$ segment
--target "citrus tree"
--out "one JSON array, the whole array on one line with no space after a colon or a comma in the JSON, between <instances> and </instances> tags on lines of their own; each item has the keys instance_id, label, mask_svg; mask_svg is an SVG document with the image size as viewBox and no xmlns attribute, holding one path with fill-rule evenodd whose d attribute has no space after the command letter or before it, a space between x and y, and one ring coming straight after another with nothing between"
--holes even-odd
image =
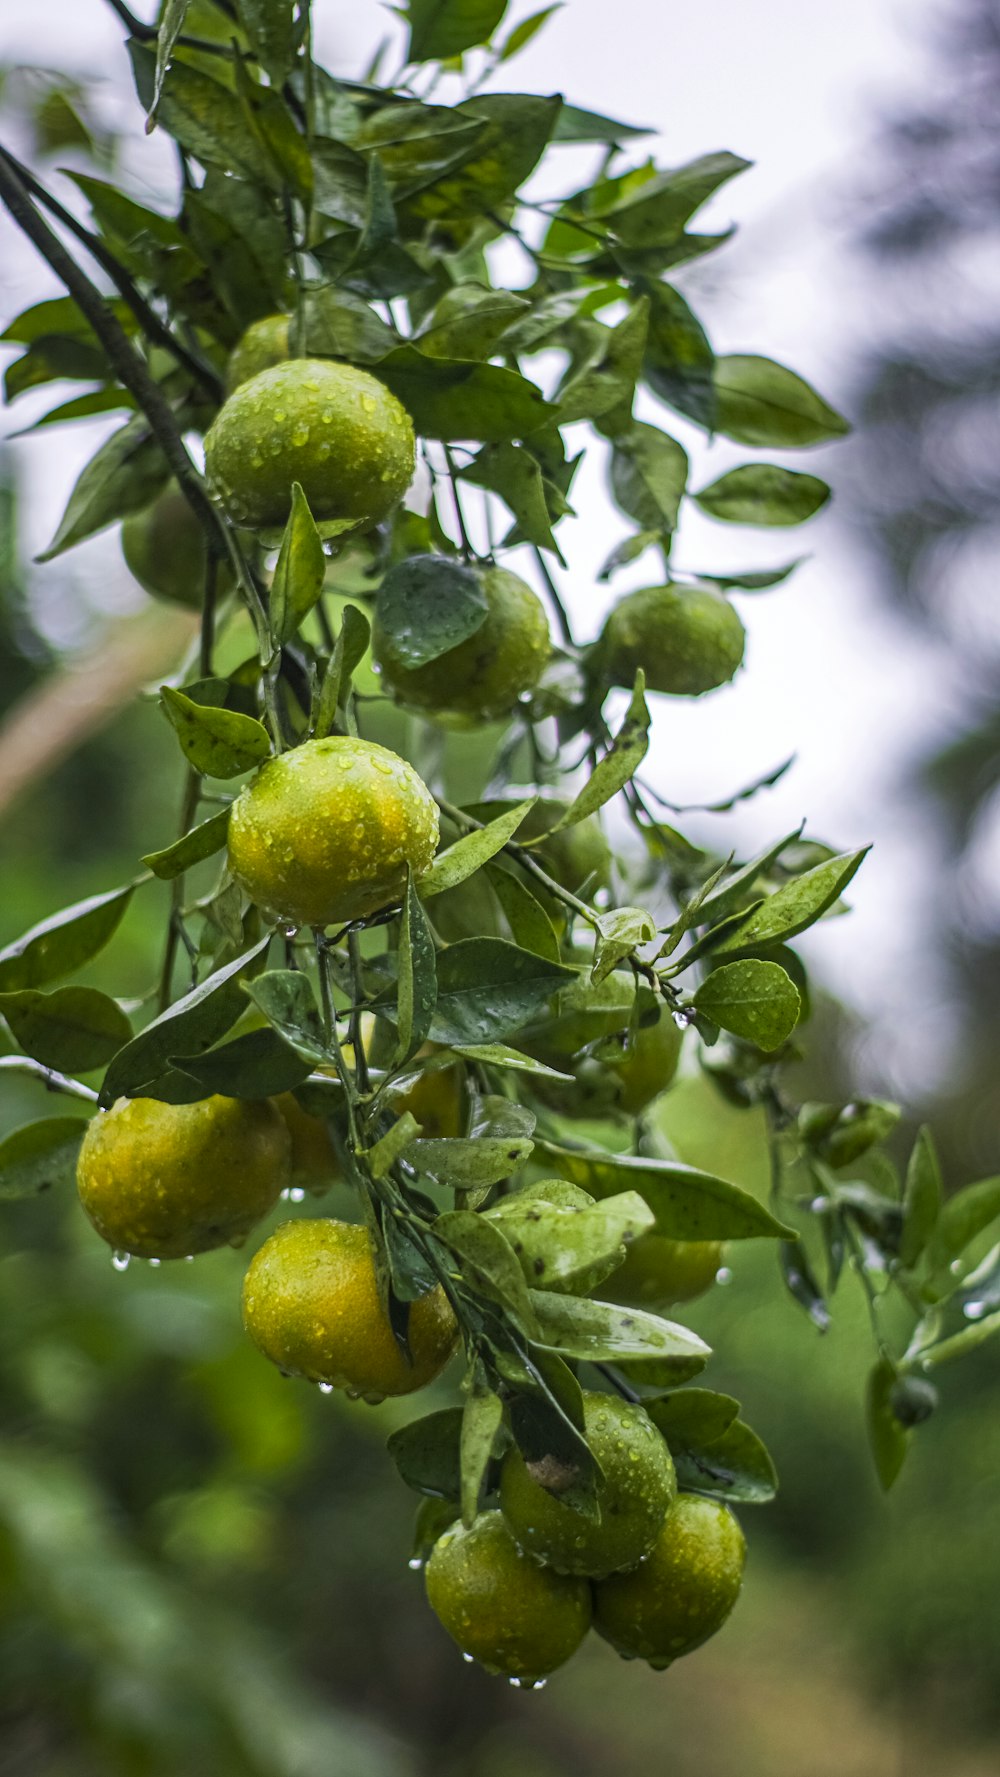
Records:
<instances>
[{"instance_id":1,"label":"citrus tree","mask_svg":"<svg viewBox=\"0 0 1000 1777\"><path fill-rule=\"evenodd\" d=\"M252 1342L288 1375L371 1402L421 1389L454 1362L455 1402L413 1419L388 1440L401 1479L420 1496L412 1549L433 1609L467 1656L529 1687L570 1658L592 1624L619 1653L665 1667L719 1629L740 1591L745 1538L731 1508L773 1496L774 1466L734 1399L700 1385L710 1350L672 1311L713 1286L728 1241L773 1241L777 1277L821 1331L845 1267L868 1298L875 1350L867 1382L870 1443L886 1488L937 1398L929 1374L1000 1327L1000 1259L987 1245L1000 1197L992 1178L944 1198L931 1136L922 1130L901 1167L886 1150L901 1112L884 1101L797 1104L789 1078L809 1012L809 983L793 940L842 905L865 851L839 852L796 829L748 859L692 844L644 764L660 698L706 696L731 681L744 659L739 600L785 582L795 564L739 573L675 571L671 551L686 499L720 522L781 527L805 523L830 495L818 477L762 459L841 437L847 423L795 372L763 355L717 356L673 275L727 240L689 227L702 205L747 164L728 152L664 170L637 147L643 131L552 97L498 90L500 73L545 22L546 12L506 25L504 0L408 0L403 65L392 79L331 73L316 62L304 0L168 0L156 26L116 2L147 124L173 138L182 171L174 213L151 209L105 176L74 174L91 219L64 208L34 171L0 148L0 197L66 290L10 321L6 395L78 380L43 423L112 412L115 426L78 479L43 562L120 521L125 562L143 588L199 612L199 633L159 697L178 744L183 813L176 837L153 833L134 879L49 917L0 954L0 1008L15 1048L1 1066L35 1073L68 1101L63 1112L18 1129L0 1144L0 1195L33 1195L75 1174L83 1209L121 1268L245 1243L280 1199L305 1207L267 1233L246 1269L242 1312ZM728 1103L764 1111L772 1161L771 1201L676 1159L656 1116L678 1068L703 1071ZM576 473L585 449L601 454L625 531L594 583L644 560L640 585L615 598L597 639L576 637L559 585ZM166 883L160 976L138 1005L66 980L113 940L127 905ZM747 446L750 460L692 491L684 444L632 411L639 388L688 426ZM593 149L591 182L543 200L534 174L567 143ZM320 1213L334 1182L349 1192L350 1219ZM605 810L632 836L611 850Z\"/></svg>"}]
</instances>

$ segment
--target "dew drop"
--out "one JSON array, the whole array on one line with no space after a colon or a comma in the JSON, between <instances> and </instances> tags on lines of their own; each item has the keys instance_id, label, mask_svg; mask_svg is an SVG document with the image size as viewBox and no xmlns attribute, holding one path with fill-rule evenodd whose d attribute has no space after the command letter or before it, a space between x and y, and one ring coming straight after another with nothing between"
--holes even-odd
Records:
<instances>
[{"instance_id":1,"label":"dew drop","mask_svg":"<svg viewBox=\"0 0 1000 1777\"><path fill-rule=\"evenodd\" d=\"M122 1251L115 1251L112 1255L112 1264L115 1270L119 1272L125 1272L128 1268L131 1261L131 1256L128 1252Z\"/></svg>"},{"instance_id":2,"label":"dew drop","mask_svg":"<svg viewBox=\"0 0 1000 1777\"><path fill-rule=\"evenodd\" d=\"M412 1571L420 1571L424 1565L423 1559L419 1556L414 1556L408 1560L408 1568Z\"/></svg>"},{"instance_id":3,"label":"dew drop","mask_svg":"<svg viewBox=\"0 0 1000 1777\"><path fill-rule=\"evenodd\" d=\"M301 1187L290 1187L287 1192L288 1200L293 1203L300 1203L304 1201L306 1194L305 1189Z\"/></svg>"},{"instance_id":4,"label":"dew drop","mask_svg":"<svg viewBox=\"0 0 1000 1777\"><path fill-rule=\"evenodd\" d=\"M463 1651L462 1656L463 1661L468 1664L474 1664L474 1657L470 1654Z\"/></svg>"},{"instance_id":5,"label":"dew drop","mask_svg":"<svg viewBox=\"0 0 1000 1777\"><path fill-rule=\"evenodd\" d=\"M733 1274L729 1267L723 1266L717 1271L715 1280L718 1285L725 1286L731 1283Z\"/></svg>"},{"instance_id":6,"label":"dew drop","mask_svg":"<svg viewBox=\"0 0 1000 1777\"><path fill-rule=\"evenodd\" d=\"M152 1268L156 1268L160 1266L161 1262L159 1258L154 1257L149 1259L148 1263Z\"/></svg>"},{"instance_id":7,"label":"dew drop","mask_svg":"<svg viewBox=\"0 0 1000 1777\"><path fill-rule=\"evenodd\" d=\"M988 1312L988 1304L982 1301L974 1301L966 1304L963 1310L965 1318L971 1321L978 1321Z\"/></svg>"},{"instance_id":8,"label":"dew drop","mask_svg":"<svg viewBox=\"0 0 1000 1777\"><path fill-rule=\"evenodd\" d=\"M318 1386L320 1394L328 1395L333 1392L334 1385L329 1382L320 1382Z\"/></svg>"}]
</instances>

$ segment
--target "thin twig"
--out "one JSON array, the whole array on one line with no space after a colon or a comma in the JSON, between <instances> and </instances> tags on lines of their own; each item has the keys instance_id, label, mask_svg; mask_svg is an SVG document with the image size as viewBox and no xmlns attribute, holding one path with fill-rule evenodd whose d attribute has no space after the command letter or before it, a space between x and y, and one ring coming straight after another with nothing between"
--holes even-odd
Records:
<instances>
[{"instance_id":1,"label":"thin twig","mask_svg":"<svg viewBox=\"0 0 1000 1777\"><path fill-rule=\"evenodd\" d=\"M575 649L577 645L573 635L567 612L542 552L537 546L533 546L533 551L537 565L545 583L556 613L558 626L563 640L567 646Z\"/></svg>"},{"instance_id":2,"label":"thin twig","mask_svg":"<svg viewBox=\"0 0 1000 1777\"><path fill-rule=\"evenodd\" d=\"M18 1055L0 1055L0 1069L9 1071L25 1073L43 1082L48 1090L58 1092L96 1104L98 1100L98 1093L81 1083L45 1066L31 1058Z\"/></svg>"}]
</instances>

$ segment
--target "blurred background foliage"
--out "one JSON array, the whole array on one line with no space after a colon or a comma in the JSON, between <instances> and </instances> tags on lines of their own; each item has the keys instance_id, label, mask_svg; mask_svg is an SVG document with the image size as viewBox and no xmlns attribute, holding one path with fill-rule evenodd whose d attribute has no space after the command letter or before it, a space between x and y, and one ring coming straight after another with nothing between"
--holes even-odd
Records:
<instances>
[{"instance_id":1,"label":"blurred background foliage","mask_svg":"<svg viewBox=\"0 0 1000 1777\"><path fill-rule=\"evenodd\" d=\"M673 1777L945 1777L993 1777L1000 1731L1000 1431L996 1349L987 1345L952 1376L948 1398L887 1505L871 1475L857 1384L870 1354L862 1300L842 1284L832 1330L821 1339L778 1285L773 1254L745 1244L732 1259L733 1281L688 1311L691 1323L720 1351L707 1380L738 1395L774 1453L783 1481L776 1506L743 1516L752 1547L746 1595L722 1637L665 1676L619 1662L598 1643L543 1692L526 1696L464 1665L422 1603L420 1576L408 1571L410 1504L383 1453L386 1433L423 1404L363 1408L282 1378L251 1351L239 1326L238 1294L246 1252L118 1273L72 1200L5 1204L0 1227L0 1767L2 1777L526 1777L668 1769ZM935 102L887 128L877 172L880 218L860 247L907 288L909 330L857 368L854 508L887 592L936 633L964 695L965 723L922 775L945 866L957 846L979 857L980 887L942 916L963 1024L963 1065L934 1113L954 1179L1000 1165L996 1073L1000 898L987 892L1000 771L1000 640L989 568L1000 512L995 443L1000 338L976 250L996 241L1000 5L973 0L951 8ZM135 701L64 751L54 772L19 796L4 818L0 943L62 903L128 879L153 837L172 833L179 786L170 731L149 705ZM31 577L17 542L17 492L9 462L0 457L0 699L12 722L40 709L63 665L34 623ZM662 1122L683 1158L764 1190L763 1135L754 1115L725 1106L704 1081L686 1074L662 1103ZM78 148L109 161L114 149L86 117L86 95L21 75L2 90L38 155ZM133 905L113 952L114 983L100 958L85 978L141 994L154 976L162 911L153 888ZM850 1089L850 1020L828 1001L818 1014L826 1097L837 1074ZM49 1108L42 1088L22 1081L4 1092L3 1130ZM114 637L155 630L157 615L141 611L117 623Z\"/></svg>"}]
</instances>

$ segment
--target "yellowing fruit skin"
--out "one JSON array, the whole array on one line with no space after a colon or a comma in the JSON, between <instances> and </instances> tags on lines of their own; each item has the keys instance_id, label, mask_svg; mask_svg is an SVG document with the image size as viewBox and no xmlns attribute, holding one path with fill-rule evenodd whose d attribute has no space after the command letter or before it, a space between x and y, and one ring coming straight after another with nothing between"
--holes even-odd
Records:
<instances>
[{"instance_id":1,"label":"yellowing fruit skin","mask_svg":"<svg viewBox=\"0 0 1000 1777\"><path fill-rule=\"evenodd\" d=\"M737 1520L723 1503L686 1493L677 1499L647 1560L632 1573L615 1575L594 1588L595 1628L625 1658L642 1658L658 1671L698 1647L718 1631L731 1612L741 1588L745 1557L745 1539Z\"/></svg>"},{"instance_id":2,"label":"yellowing fruit skin","mask_svg":"<svg viewBox=\"0 0 1000 1777\"><path fill-rule=\"evenodd\" d=\"M232 805L228 836L230 868L255 902L296 926L319 926L361 918L401 898L405 889L407 862L418 877L431 863L438 841L438 809L422 780L409 764L384 746L354 738L336 736L307 742L266 762Z\"/></svg>"},{"instance_id":3,"label":"yellowing fruit skin","mask_svg":"<svg viewBox=\"0 0 1000 1777\"><path fill-rule=\"evenodd\" d=\"M521 1549L558 1572L599 1579L640 1562L653 1545L676 1494L676 1477L667 1444L642 1408L608 1394L583 1393L586 1438L605 1476L597 1492L602 1510L598 1524L547 1491L532 1477L520 1451L512 1447L502 1461L499 1505Z\"/></svg>"},{"instance_id":4,"label":"yellowing fruit skin","mask_svg":"<svg viewBox=\"0 0 1000 1777\"><path fill-rule=\"evenodd\" d=\"M214 1096L190 1105L172 1105L148 1098L121 1100L89 1123L78 1160L77 1179L80 1202L97 1231L113 1249L143 1258L176 1259L242 1240L273 1205L290 1178L290 1137L280 1114L270 1100L248 1101Z\"/></svg>"},{"instance_id":5,"label":"yellowing fruit skin","mask_svg":"<svg viewBox=\"0 0 1000 1777\"><path fill-rule=\"evenodd\" d=\"M231 394L242 384L261 372L287 360L289 356L289 317L284 314L274 314L252 323L231 352L226 371L227 394Z\"/></svg>"},{"instance_id":6,"label":"yellowing fruit skin","mask_svg":"<svg viewBox=\"0 0 1000 1777\"><path fill-rule=\"evenodd\" d=\"M319 1195L340 1176L339 1163L324 1119L310 1114L300 1106L293 1093L289 1091L276 1096L273 1101L288 1129L291 1141L291 1182L293 1186Z\"/></svg>"},{"instance_id":7,"label":"yellowing fruit skin","mask_svg":"<svg viewBox=\"0 0 1000 1777\"><path fill-rule=\"evenodd\" d=\"M263 371L244 382L228 397L205 438L205 471L211 487L236 523L254 528L284 525L290 511L292 482L300 482L316 521L339 520L368 527L383 519L410 486L415 466L413 427L404 408L384 385L362 369L329 360L293 359Z\"/></svg>"},{"instance_id":8,"label":"yellowing fruit skin","mask_svg":"<svg viewBox=\"0 0 1000 1777\"><path fill-rule=\"evenodd\" d=\"M171 483L149 508L124 520L121 532L122 551L130 572L148 594L195 609L201 608L206 578L207 550L204 533L187 500L175 483ZM234 583L231 567L225 561L218 563L216 593L229 591Z\"/></svg>"},{"instance_id":9,"label":"yellowing fruit skin","mask_svg":"<svg viewBox=\"0 0 1000 1777\"><path fill-rule=\"evenodd\" d=\"M647 690L679 695L697 696L730 682L743 661L746 634L737 612L726 597L707 587L688 588L671 583L663 586L636 590L622 598L609 614L598 648L598 658L608 681L631 689L638 667L645 669Z\"/></svg>"},{"instance_id":10,"label":"yellowing fruit skin","mask_svg":"<svg viewBox=\"0 0 1000 1777\"><path fill-rule=\"evenodd\" d=\"M468 1530L457 1522L437 1541L425 1569L426 1594L432 1609L459 1647L491 1672L520 1680L528 1685L548 1676L572 1656L589 1630L592 1611L590 1588L584 1580L564 1576L542 1567L521 1552L498 1510L482 1512Z\"/></svg>"},{"instance_id":11,"label":"yellowing fruit skin","mask_svg":"<svg viewBox=\"0 0 1000 1777\"><path fill-rule=\"evenodd\" d=\"M654 1231L640 1236L626 1247L624 1263L601 1285L601 1299L626 1306L658 1311L678 1303L691 1301L703 1294L712 1286L722 1260L723 1246L721 1242L695 1241L675 1241Z\"/></svg>"},{"instance_id":12,"label":"yellowing fruit skin","mask_svg":"<svg viewBox=\"0 0 1000 1777\"><path fill-rule=\"evenodd\" d=\"M487 603L487 614L479 630L452 649L421 666L407 668L394 652L392 639L376 619L373 631L373 656L382 673L383 682L399 702L418 709L427 709L467 726L509 715L520 697L535 686L552 650L549 627L543 606L532 589L520 577L502 568L481 568L479 578Z\"/></svg>"},{"instance_id":13,"label":"yellowing fruit skin","mask_svg":"<svg viewBox=\"0 0 1000 1777\"><path fill-rule=\"evenodd\" d=\"M409 1358L402 1352L380 1302L370 1239L366 1228L329 1219L301 1219L281 1224L253 1257L243 1283L243 1314L245 1329L259 1349L285 1373L332 1385L372 1401L410 1393L431 1381L450 1359L457 1340L457 1324L443 1291L438 1287L411 1304L408 1329Z\"/></svg>"}]
</instances>

